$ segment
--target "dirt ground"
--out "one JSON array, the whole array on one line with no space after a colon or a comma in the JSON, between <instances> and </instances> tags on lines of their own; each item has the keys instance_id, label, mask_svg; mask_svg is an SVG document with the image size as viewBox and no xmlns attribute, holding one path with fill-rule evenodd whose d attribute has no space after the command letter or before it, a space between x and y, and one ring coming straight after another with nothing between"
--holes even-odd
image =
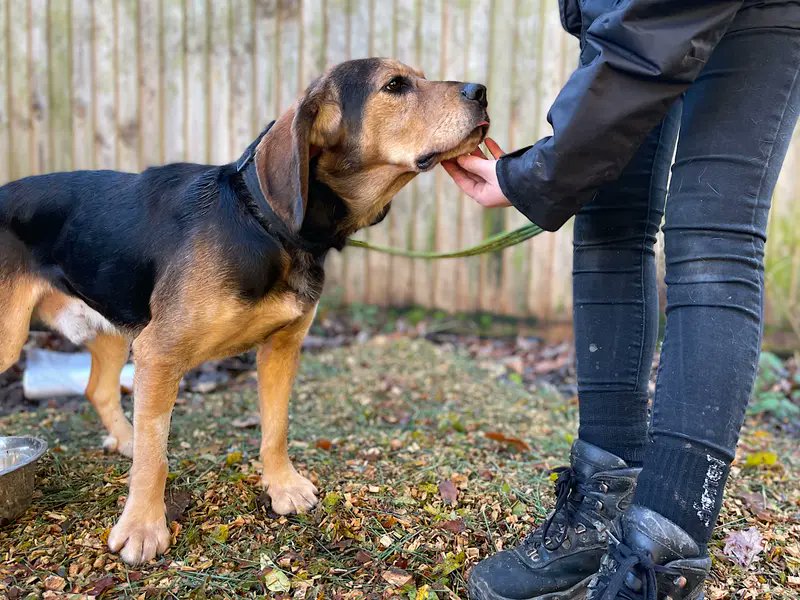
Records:
<instances>
[{"instance_id":1,"label":"dirt ground","mask_svg":"<svg viewBox=\"0 0 800 600\"><path fill-rule=\"evenodd\" d=\"M123 504L128 460L101 452L102 427L88 404L15 413L0 418L0 430L6 435L33 434L47 439L51 450L42 461L33 505L20 521L0 531L0 596L11 598L341 598L464 598L469 569L486 554L516 543L545 514L552 501L548 470L562 464L576 429L576 401L545 385L532 394L508 366L469 357L465 352L419 340L377 337L363 344L324 350L305 356L293 400L290 451L299 470L310 475L321 491L321 502L311 514L286 518L271 514L260 499L256 391L249 376L224 391L205 394L183 391L174 415L170 443L169 508L174 541L166 556L141 568L129 569L105 549L105 539ZM747 425L712 551L714 567L706 598L796 599L800 593L800 455L796 430L751 417ZM765 548L748 569L737 564L722 551L727 535L754 527L763 535Z\"/></svg>"}]
</instances>

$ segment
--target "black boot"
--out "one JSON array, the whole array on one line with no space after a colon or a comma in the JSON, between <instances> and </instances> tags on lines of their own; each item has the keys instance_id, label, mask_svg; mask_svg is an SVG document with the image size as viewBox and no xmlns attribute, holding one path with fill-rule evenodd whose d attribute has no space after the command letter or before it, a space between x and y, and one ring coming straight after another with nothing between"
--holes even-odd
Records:
<instances>
[{"instance_id":1,"label":"black boot","mask_svg":"<svg viewBox=\"0 0 800 600\"><path fill-rule=\"evenodd\" d=\"M588 582L599 568L601 559L608 547L607 529L613 521L630 503L640 469L630 467L619 457L578 439L573 445L571 453L571 466L557 469L556 491L557 499L555 507L545 523L528 535L520 546L494 554L475 566L469 578L469 592L471 600L563 600L584 598Z\"/></svg>"},{"instance_id":2,"label":"black boot","mask_svg":"<svg viewBox=\"0 0 800 600\"><path fill-rule=\"evenodd\" d=\"M632 505L620 518L609 533L610 542L608 552L602 559L600 571L590 582L587 600L703 600L703 583L710 569L711 561L708 556L687 533L675 524L659 514L642 506Z\"/></svg>"}]
</instances>

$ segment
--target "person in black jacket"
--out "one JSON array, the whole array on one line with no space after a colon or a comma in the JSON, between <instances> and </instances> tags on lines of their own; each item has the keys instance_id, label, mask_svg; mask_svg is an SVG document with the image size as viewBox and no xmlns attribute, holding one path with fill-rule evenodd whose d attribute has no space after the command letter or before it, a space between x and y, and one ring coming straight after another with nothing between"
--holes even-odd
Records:
<instances>
[{"instance_id":1,"label":"person in black jacket","mask_svg":"<svg viewBox=\"0 0 800 600\"><path fill-rule=\"evenodd\" d=\"M574 215L573 301L580 412L579 438L572 447L570 466L558 469L556 509L518 547L495 554L476 565L469 577L472 600L572 598L670 600L701 598L710 563L706 548L721 507L724 488L755 377L761 337L764 280L763 257L770 200L800 112L800 2L779 0L714 1L678 0L561 0L562 23L581 41L580 64L555 101L548 116L554 135L505 156L494 141L486 142L494 161L477 152L444 165L459 186L483 206L513 206L546 230L557 230ZM648 384L659 324L654 242L663 217L665 221L667 320L651 420L648 430ZM666 202L669 165L673 168Z\"/></svg>"}]
</instances>

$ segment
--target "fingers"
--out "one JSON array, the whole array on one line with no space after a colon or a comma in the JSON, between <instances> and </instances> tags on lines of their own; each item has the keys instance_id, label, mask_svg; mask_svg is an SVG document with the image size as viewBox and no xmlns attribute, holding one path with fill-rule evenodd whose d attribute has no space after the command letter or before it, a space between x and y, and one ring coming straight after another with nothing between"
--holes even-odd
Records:
<instances>
[{"instance_id":1,"label":"fingers","mask_svg":"<svg viewBox=\"0 0 800 600\"><path fill-rule=\"evenodd\" d=\"M443 167L462 191L469 195L474 194L476 187L480 180L468 172L461 168L455 160L450 160L441 162Z\"/></svg>"},{"instance_id":2,"label":"fingers","mask_svg":"<svg viewBox=\"0 0 800 600\"><path fill-rule=\"evenodd\" d=\"M485 141L485 145L495 159L498 159L506 153L500 148L500 147L494 139L486 137Z\"/></svg>"},{"instance_id":3,"label":"fingers","mask_svg":"<svg viewBox=\"0 0 800 600\"><path fill-rule=\"evenodd\" d=\"M485 181L491 181L496 167L496 161L484 159L471 155L464 155L457 158L457 162L461 168Z\"/></svg>"}]
</instances>

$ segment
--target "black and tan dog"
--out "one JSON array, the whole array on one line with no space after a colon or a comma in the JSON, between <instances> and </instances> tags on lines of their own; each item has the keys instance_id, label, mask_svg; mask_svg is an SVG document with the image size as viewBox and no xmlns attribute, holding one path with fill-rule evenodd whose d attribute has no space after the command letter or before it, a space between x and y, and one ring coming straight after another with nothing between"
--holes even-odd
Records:
<instances>
[{"instance_id":1,"label":"black and tan dog","mask_svg":"<svg viewBox=\"0 0 800 600\"><path fill-rule=\"evenodd\" d=\"M287 452L288 402L302 341L312 321L323 284L325 255L333 248L340 249L349 235L382 219L394 195L419 172L429 170L442 160L474 150L488 130L485 87L475 84L427 81L419 72L391 59L365 59L341 64L316 81L295 104L256 140L237 163L220 166L174 164L131 174L109 171L86 171L29 177L0 187L0 373L17 361L33 317L37 317L75 342L86 344L92 355L92 371L86 393L108 431L106 446L133 458L127 503L109 538L109 547L130 564L146 561L167 549L170 539L164 508L168 430L182 374L203 361L257 347L262 439L263 484L278 514L307 510L316 503L316 487L294 469ZM133 428L120 409L119 375L132 345L136 369Z\"/></svg>"}]
</instances>

